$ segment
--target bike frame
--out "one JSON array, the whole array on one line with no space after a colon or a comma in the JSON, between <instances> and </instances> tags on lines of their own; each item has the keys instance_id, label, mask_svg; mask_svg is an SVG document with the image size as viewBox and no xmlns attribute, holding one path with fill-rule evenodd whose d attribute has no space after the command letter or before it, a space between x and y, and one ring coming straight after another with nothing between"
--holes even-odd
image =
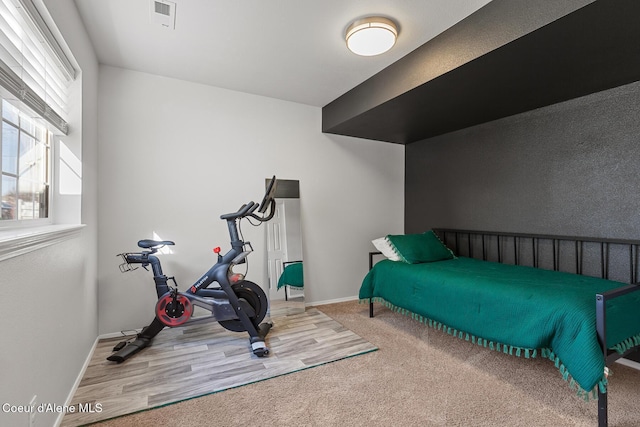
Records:
<instances>
[{"instance_id":1,"label":"bike frame","mask_svg":"<svg viewBox=\"0 0 640 427\"><path fill-rule=\"evenodd\" d=\"M250 242L243 241L240 237L238 223L242 218L251 217L261 222L269 221L275 215L275 200L271 197L275 186L275 177L274 175L261 205L251 202L242 206L237 212L223 215L220 218L226 220L231 242L231 249L224 255L218 254L218 261L188 289L178 293L177 288L172 289L167 282L176 278L166 276L163 272L160 260L155 254L157 250L165 245L174 245L169 241L139 241L138 246L151 250L134 253L121 254L125 262L121 267L122 272L131 270L130 264L141 264L145 269L150 265L153 273L153 277L159 301L174 297L187 298L192 304L210 311L212 315L200 318L189 318L173 325L165 324L156 315L150 325L144 328L133 342L129 343L106 359L120 363L148 345L155 336L166 326L183 326L200 320L215 320L219 322L239 320L243 330L249 334L253 352L260 357L269 353L264 340L272 325L268 322L258 325L253 323L250 317L259 317L250 303L243 299L239 299L232 286L237 283L242 283L243 278L231 282L233 265L241 264L252 250ZM263 216L268 207L270 214L261 218L253 213L259 208ZM214 282L219 284L220 288L208 288ZM223 326L233 330L228 324ZM247 245L250 250L246 250Z\"/></svg>"},{"instance_id":2,"label":"bike frame","mask_svg":"<svg viewBox=\"0 0 640 427\"><path fill-rule=\"evenodd\" d=\"M184 325L204 319L222 321L238 318L251 336L258 335L258 331L249 318L253 313L251 307L246 304L241 305L231 287L232 283L229 279L230 271L233 266L244 262L250 251L245 251L246 245L251 248L250 243L239 239L238 222L239 217L229 213L230 217L226 219L231 241L231 249L224 255L218 255L218 261L183 293L193 304L211 312L213 316L202 319L189 319ZM151 265L158 299L172 290L167 282L174 279L166 276L163 272L160 260L152 251L124 254L125 261L130 264L140 264L144 267ZM254 203L253 210L250 205L244 205L250 208L246 211L251 213L258 205ZM218 283L220 288L207 288L214 283ZM227 303L240 309L234 310ZM274 215L269 215L269 219Z\"/></svg>"}]
</instances>

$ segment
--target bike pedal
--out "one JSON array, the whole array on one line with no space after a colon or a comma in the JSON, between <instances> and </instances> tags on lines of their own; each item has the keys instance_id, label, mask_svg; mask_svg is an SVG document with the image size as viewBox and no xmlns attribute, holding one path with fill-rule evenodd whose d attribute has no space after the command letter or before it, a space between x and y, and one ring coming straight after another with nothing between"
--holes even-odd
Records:
<instances>
[{"instance_id":1,"label":"bike pedal","mask_svg":"<svg viewBox=\"0 0 640 427\"><path fill-rule=\"evenodd\" d=\"M265 343L262 341L257 341L251 344L252 348L253 354L259 357L263 357L268 355L269 354L269 350Z\"/></svg>"},{"instance_id":2,"label":"bike pedal","mask_svg":"<svg viewBox=\"0 0 640 427\"><path fill-rule=\"evenodd\" d=\"M118 351L125 347L127 344L127 342L125 341L121 341L123 342L120 342L113 347L113 351Z\"/></svg>"}]
</instances>

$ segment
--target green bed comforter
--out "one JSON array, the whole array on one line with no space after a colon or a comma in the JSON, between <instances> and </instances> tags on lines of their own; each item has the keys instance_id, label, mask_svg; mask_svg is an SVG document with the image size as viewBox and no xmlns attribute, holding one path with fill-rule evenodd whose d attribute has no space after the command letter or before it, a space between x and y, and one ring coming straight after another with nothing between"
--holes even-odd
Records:
<instances>
[{"instance_id":1,"label":"green bed comforter","mask_svg":"<svg viewBox=\"0 0 640 427\"><path fill-rule=\"evenodd\" d=\"M555 361L566 379L572 377L582 390L588 391L599 385L604 388L604 363L595 328L595 295L626 284L592 277L522 266L509 265L461 257L456 259L420 264L410 264L385 260L377 263L364 279L359 295L362 300L383 300L393 306L404 309L430 323L444 326L449 333L481 343L496 350L512 353L515 347L518 355L522 352L529 356L544 355ZM622 342L640 344L640 292L635 292L610 301L607 305L607 346L619 350L625 350Z\"/></svg>"}]
</instances>

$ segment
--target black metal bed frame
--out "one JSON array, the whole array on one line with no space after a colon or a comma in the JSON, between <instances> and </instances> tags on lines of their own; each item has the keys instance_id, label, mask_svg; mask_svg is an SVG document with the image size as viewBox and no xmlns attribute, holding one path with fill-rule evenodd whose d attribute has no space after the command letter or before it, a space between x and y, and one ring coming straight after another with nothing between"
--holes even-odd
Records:
<instances>
[{"instance_id":1,"label":"black metal bed frame","mask_svg":"<svg viewBox=\"0 0 640 427\"><path fill-rule=\"evenodd\" d=\"M596 331L603 354L606 367L616 360L638 350L639 346L621 354L606 348L606 302L610 300L640 289L638 278L639 254L640 240L616 239L500 232L450 229L442 228L433 230L456 255L487 260L569 272L581 275L588 275L625 282L630 284L595 296L596 322ZM598 387L598 427L608 426L607 393L602 393ZM369 252L369 269L373 268L373 257L382 252ZM370 302L369 316L373 318L373 302Z\"/></svg>"}]
</instances>

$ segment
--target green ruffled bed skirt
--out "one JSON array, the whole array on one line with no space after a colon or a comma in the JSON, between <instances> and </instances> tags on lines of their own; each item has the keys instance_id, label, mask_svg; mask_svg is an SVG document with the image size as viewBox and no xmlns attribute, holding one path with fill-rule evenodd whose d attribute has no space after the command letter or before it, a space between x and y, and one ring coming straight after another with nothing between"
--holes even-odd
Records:
<instances>
[{"instance_id":1,"label":"green ruffled bed skirt","mask_svg":"<svg viewBox=\"0 0 640 427\"><path fill-rule=\"evenodd\" d=\"M450 327L446 325L392 304L380 297L373 298L368 298L360 299L360 303L365 303L376 302L381 304L395 312L402 314L439 331L442 331L448 334L488 349L512 356L528 358L535 358L539 356L551 360L559 371L564 381L568 382L570 388L576 392L576 395L586 401L597 399L599 389L602 393L606 393L608 381L607 378L612 372L607 368L597 386L588 391L582 389L572 377L559 358L550 348L533 349L514 346L485 339ZM621 354L628 349L635 346L640 345L640 334L623 342L612 348Z\"/></svg>"}]
</instances>

